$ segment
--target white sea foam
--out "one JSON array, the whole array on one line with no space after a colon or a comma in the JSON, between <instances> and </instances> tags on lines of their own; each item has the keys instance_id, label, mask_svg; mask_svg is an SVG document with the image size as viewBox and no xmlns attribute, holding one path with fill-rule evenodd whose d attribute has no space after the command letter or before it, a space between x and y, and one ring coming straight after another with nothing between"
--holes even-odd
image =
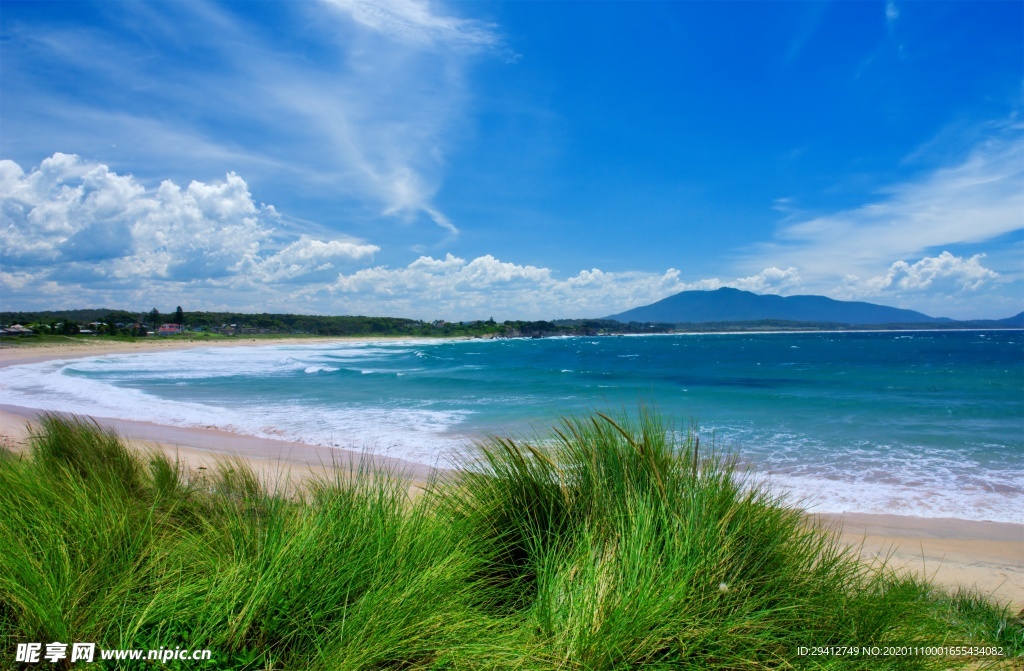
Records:
<instances>
[{"instance_id":1,"label":"white sea foam","mask_svg":"<svg viewBox=\"0 0 1024 671\"><path fill-rule=\"evenodd\" d=\"M907 446L870 444L866 441L831 450L818 439L787 432L765 433L752 428L710 427L700 432L706 437L716 436L716 443L735 450L743 461L753 467L756 480L770 483L773 489L813 512L832 513L853 512L940 517L1020 523L1024 522L1019 511L1024 509L1024 480L1019 472L1008 469L987 467L968 458L960 451Z\"/></svg>"},{"instance_id":2,"label":"white sea foam","mask_svg":"<svg viewBox=\"0 0 1024 671\"><path fill-rule=\"evenodd\" d=\"M308 374L313 374L321 372L335 372L341 369L340 368L323 365L312 365L305 368L304 372Z\"/></svg>"},{"instance_id":3,"label":"white sea foam","mask_svg":"<svg viewBox=\"0 0 1024 671\"><path fill-rule=\"evenodd\" d=\"M341 349L320 347L302 349L282 347L243 347L212 350L191 350L101 357L11 366L0 370L0 392L6 404L106 418L141 421L178 426L221 429L247 435L357 450L363 449L428 464L464 444L451 433L469 416L469 411L358 405L343 407L325 405L272 402L251 399L241 388L235 397L205 403L161 397L123 384L157 379L198 381L220 377L272 377L292 373L313 374L335 372L340 368L311 361L322 360L386 358L411 352L407 349L372 348L356 346Z\"/></svg>"},{"instance_id":4,"label":"white sea foam","mask_svg":"<svg viewBox=\"0 0 1024 671\"><path fill-rule=\"evenodd\" d=\"M909 486L870 480L847 480L837 477L794 476L783 473L768 472L761 478L772 486L774 491L787 494L788 498L811 512L820 513L834 513L853 512L967 519L971 520L1022 523L1020 512L1024 507L1024 493L1003 491L995 492L976 488L952 487L932 483Z\"/></svg>"}]
</instances>

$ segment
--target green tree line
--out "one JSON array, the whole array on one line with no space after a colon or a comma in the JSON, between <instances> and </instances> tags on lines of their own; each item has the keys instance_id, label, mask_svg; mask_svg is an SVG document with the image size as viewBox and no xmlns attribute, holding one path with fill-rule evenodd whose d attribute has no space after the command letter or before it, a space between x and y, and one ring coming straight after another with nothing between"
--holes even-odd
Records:
<instances>
[{"instance_id":1,"label":"green tree line","mask_svg":"<svg viewBox=\"0 0 1024 671\"><path fill-rule=\"evenodd\" d=\"M674 328L668 324L624 324L611 320L506 321L500 323L492 319L463 322L429 321L390 317L305 315L282 313L196 312L183 311L180 306L173 312L162 314L155 308L147 312L107 309L22 312L0 311L0 324L46 325L44 332L70 334L70 330L81 327L106 334L145 335L146 331L155 331L163 323L183 324L190 331L224 332L232 333L247 329L255 329L274 334L334 336L384 335L437 336L544 337L562 335L594 335L604 333L637 333L670 332ZM48 330L51 324L64 329Z\"/></svg>"}]
</instances>

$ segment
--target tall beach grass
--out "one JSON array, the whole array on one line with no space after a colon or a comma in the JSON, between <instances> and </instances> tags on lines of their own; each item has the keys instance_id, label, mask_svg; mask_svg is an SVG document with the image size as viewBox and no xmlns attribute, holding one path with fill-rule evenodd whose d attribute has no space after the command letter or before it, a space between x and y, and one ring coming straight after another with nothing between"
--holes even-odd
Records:
<instances>
[{"instance_id":1,"label":"tall beach grass","mask_svg":"<svg viewBox=\"0 0 1024 671\"><path fill-rule=\"evenodd\" d=\"M947 594L919 576L898 575L883 564L866 566L828 530L744 476L734 462L645 411L635 420L598 415L566 420L543 442L494 437L479 446L479 461L413 496L399 474L361 469L302 482L263 482L243 461L226 461L213 471L191 472L161 453L130 450L119 437L87 420L43 416L25 454L0 453L0 666L11 665L17 642L96 642L100 648L209 648L212 661L169 662L166 668L257 669L944 669L978 664L979 659L935 656L874 657L799 655L800 646L875 646L1000 645L1010 657L1024 653L1024 628L1005 608L974 593ZM83 668L144 668L143 662L96 662Z\"/></svg>"}]
</instances>

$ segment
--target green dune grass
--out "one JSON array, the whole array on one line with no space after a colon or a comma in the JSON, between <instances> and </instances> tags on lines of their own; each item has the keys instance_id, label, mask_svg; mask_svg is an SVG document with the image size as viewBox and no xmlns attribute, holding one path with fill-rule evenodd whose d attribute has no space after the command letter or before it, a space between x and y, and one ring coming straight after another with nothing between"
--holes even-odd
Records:
<instances>
[{"instance_id":1,"label":"green dune grass","mask_svg":"<svg viewBox=\"0 0 1024 671\"><path fill-rule=\"evenodd\" d=\"M1008 657L1024 655L1024 627L1006 609L973 593L946 594L920 577L899 576L883 565L866 566L828 530L750 481L729 459L701 449L693 435L672 431L657 417L643 411L639 420L621 421L600 414L565 421L543 442L494 438L480 445L480 461L410 499L407 483L393 473L364 470L301 483L263 483L243 461L226 461L214 472L189 472L162 454L131 452L117 436L85 420L44 416L25 456L0 452L0 664L14 666L15 644L23 642L96 642L100 648L209 648L212 661L169 661L164 668L253 669L917 669L978 668L980 659L936 656L801 656L800 646L1001 646ZM145 662L96 662L82 668L149 668Z\"/></svg>"}]
</instances>

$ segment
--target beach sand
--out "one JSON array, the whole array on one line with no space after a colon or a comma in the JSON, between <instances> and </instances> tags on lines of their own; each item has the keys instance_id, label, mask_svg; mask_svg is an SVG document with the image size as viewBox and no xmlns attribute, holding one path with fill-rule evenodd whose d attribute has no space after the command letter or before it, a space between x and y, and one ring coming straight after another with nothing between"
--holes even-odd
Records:
<instances>
[{"instance_id":1,"label":"beach sand","mask_svg":"<svg viewBox=\"0 0 1024 671\"><path fill-rule=\"evenodd\" d=\"M924 575L946 588L966 587L974 589L1003 603L1009 602L1014 613L1024 608L1024 525L998 522L975 521L947 518L926 518L894 515L847 513L818 515L827 522L840 527L840 539L848 545L860 548L861 556L868 562L884 561L891 567Z\"/></svg>"},{"instance_id":2,"label":"beach sand","mask_svg":"<svg viewBox=\"0 0 1024 671\"><path fill-rule=\"evenodd\" d=\"M841 541L858 549L867 562L885 559L890 567L923 574L947 588L968 587L1010 605L1014 612L1024 608L1024 524L854 513L826 514L818 516L839 529ZM246 436L212 429L171 427L143 422L100 420L103 425L112 428L140 448L158 448L181 459L186 466L211 468L218 460L232 456L243 458L270 483L327 474L334 467L353 469L367 456L349 451ZM154 339L130 343L103 342L34 347L0 347L0 367L47 360L175 348L259 345L307 342L328 342L342 338L267 340L170 341ZM36 410L0 404L0 443L18 449L24 445L30 421L40 413ZM430 467L398 459L376 456L370 457L372 468L393 470L409 478L414 493L434 474Z\"/></svg>"}]
</instances>

